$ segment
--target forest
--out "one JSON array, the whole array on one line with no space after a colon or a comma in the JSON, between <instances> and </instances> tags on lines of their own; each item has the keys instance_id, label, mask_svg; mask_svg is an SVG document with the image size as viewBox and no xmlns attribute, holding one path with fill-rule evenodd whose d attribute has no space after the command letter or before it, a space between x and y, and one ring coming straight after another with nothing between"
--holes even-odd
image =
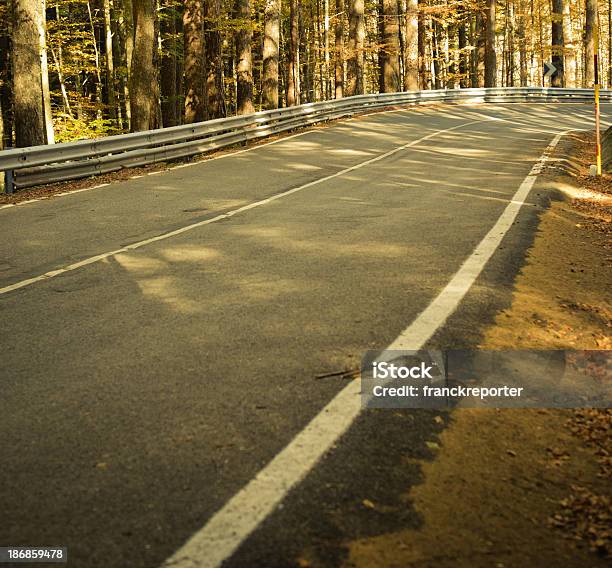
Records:
<instances>
[{"instance_id":1,"label":"forest","mask_svg":"<svg viewBox=\"0 0 612 568\"><path fill-rule=\"evenodd\" d=\"M268 109L366 93L426 89L509 86L593 87L595 79L594 50L598 51L599 83L612 86L611 0L85 0L0 0L0 122L2 147L24 147L159 128ZM543 67L548 61L558 69L551 78L544 78Z\"/></svg>"}]
</instances>

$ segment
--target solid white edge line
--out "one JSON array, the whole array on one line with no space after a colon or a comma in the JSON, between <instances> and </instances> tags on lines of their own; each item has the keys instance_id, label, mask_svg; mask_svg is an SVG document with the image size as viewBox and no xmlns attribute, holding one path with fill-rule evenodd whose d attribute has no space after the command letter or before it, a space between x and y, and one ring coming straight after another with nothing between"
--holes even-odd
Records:
<instances>
[{"instance_id":1,"label":"solid white edge line","mask_svg":"<svg viewBox=\"0 0 612 568\"><path fill-rule=\"evenodd\" d=\"M352 380L310 422L305 428L244 487L237 493L196 533L177 551L163 563L163 568L211 568L219 566L234 553L245 540L278 506L293 487L299 483L348 429L361 411L359 380ZM491 257L512 225L550 154L568 130L556 135L532 168L495 224L441 292L417 318L390 344L387 350L419 350L435 334L456 309Z\"/></svg>"},{"instance_id":2,"label":"solid white edge line","mask_svg":"<svg viewBox=\"0 0 612 568\"><path fill-rule=\"evenodd\" d=\"M238 214L272 202L279 199L338 177L384 159L401 151L416 145L435 136L474 124L489 120L485 118L464 123L448 128L436 131L411 142L395 148L389 151L337 172L289 190L274 195L268 198L254 202L209 219L191 224L172 231L107 252L87 258L83 260L19 282L0 288L0 295L46 280L77 269L106 259L110 257L146 246L155 242L161 241L233 216Z\"/></svg>"}]
</instances>

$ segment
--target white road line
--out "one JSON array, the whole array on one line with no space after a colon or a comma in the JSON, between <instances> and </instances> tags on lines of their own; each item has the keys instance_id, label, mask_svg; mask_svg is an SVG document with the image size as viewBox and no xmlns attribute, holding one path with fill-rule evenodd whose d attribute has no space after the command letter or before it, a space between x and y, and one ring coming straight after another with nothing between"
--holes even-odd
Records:
<instances>
[{"instance_id":1,"label":"white road line","mask_svg":"<svg viewBox=\"0 0 612 568\"><path fill-rule=\"evenodd\" d=\"M0 295L46 280L91 264L99 262L113 256L143 247L150 244L167 239L209 224L232 217L237 214L256 208L292 194L336 178L374 163L443 133L452 131L489 119L479 119L434 132L375 157L330 175L326 176L292 189L277 194L263 200L257 201L206 220L191 224L172 231L107 252L103 253L31 278L0 288Z\"/></svg>"},{"instance_id":2,"label":"white road line","mask_svg":"<svg viewBox=\"0 0 612 568\"><path fill-rule=\"evenodd\" d=\"M293 487L297 485L347 430L359 414L361 408L359 380L353 380L336 395L325 408L275 457L242 489L236 494L195 534L176 552L164 562L163 567L186 568L211 568L219 566L235 552L241 544L267 517L281 502ZM503 239L510 228L548 158L566 131L556 135L523 181L496 223L446 286L421 314L391 343L387 350L418 350L429 340L455 310Z\"/></svg>"}]
</instances>

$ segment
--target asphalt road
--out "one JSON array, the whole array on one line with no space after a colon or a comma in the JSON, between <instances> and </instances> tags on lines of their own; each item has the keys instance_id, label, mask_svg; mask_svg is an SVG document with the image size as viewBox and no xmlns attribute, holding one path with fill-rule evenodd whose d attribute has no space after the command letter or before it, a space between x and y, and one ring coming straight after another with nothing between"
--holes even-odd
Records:
<instances>
[{"instance_id":1,"label":"asphalt road","mask_svg":"<svg viewBox=\"0 0 612 568\"><path fill-rule=\"evenodd\" d=\"M69 547L70 565L81 567L159 567L274 458L346 384L340 379L317 380L315 375L358 366L365 349L386 347L433 301L493 226L556 132L589 126L592 110L586 105L531 105L430 107L376 114L338 123L240 153L75 194L0 210L0 388L0 445L0 545L61 545ZM293 566L303 550L314 546L329 565L341 562L341 540L395 526L418 526L420 518L407 507L392 509L396 493L420 478L416 467L398 467L402 456L428 457L424 440L441 427L427 412L364 412L337 445L227 562L237 566ZM519 216L477 282L433 342L460 341L461 329L476 335L511 293L513 277L532 238L548 186L539 179ZM366 498L389 502L390 513L373 517L359 505Z\"/></svg>"}]
</instances>

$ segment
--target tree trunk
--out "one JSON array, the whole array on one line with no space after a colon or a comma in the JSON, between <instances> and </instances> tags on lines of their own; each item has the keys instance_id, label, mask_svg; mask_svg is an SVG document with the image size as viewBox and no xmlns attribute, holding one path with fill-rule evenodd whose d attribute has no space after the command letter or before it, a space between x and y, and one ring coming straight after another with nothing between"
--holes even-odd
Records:
<instances>
[{"instance_id":1,"label":"tree trunk","mask_svg":"<svg viewBox=\"0 0 612 568\"><path fill-rule=\"evenodd\" d=\"M60 89L64 106L64 112L72 118L73 116L71 105L69 100L61 62L61 57L57 55L52 45L49 45L50 48L60 87Z\"/></svg>"},{"instance_id":2,"label":"tree trunk","mask_svg":"<svg viewBox=\"0 0 612 568\"><path fill-rule=\"evenodd\" d=\"M401 86L399 33L398 10L397 0L382 0L383 14L382 13L383 33L383 44L382 49L384 53L382 71L382 92L390 93L399 91Z\"/></svg>"},{"instance_id":3,"label":"tree trunk","mask_svg":"<svg viewBox=\"0 0 612 568\"><path fill-rule=\"evenodd\" d=\"M184 119L185 123L199 122L205 120L205 94L204 71L203 14L203 0L185 0L184 4L183 23L184 53L184 76L185 102Z\"/></svg>"},{"instance_id":4,"label":"tree trunk","mask_svg":"<svg viewBox=\"0 0 612 568\"><path fill-rule=\"evenodd\" d=\"M237 94L237 114L248 114L254 112L254 108L252 100L253 94L253 83L252 60L251 44L252 36L251 13L250 0L237 0L236 5L236 16L240 21L239 28L236 32L235 39L236 52Z\"/></svg>"},{"instance_id":5,"label":"tree trunk","mask_svg":"<svg viewBox=\"0 0 612 568\"><path fill-rule=\"evenodd\" d=\"M529 37L529 58L528 73L530 85L536 86L541 79L542 75L541 70L542 68L538 64L536 44L536 18L534 0L529 0L529 16L530 24L529 28L530 32Z\"/></svg>"},{"instance_id":6,"label":"tree trunk","mask_svg":"<svg viewBox=\"0 0 612 568\"><path fill-rule=\"evenodd\" d=\"M495 43L496 15L496 0L487 0L486 25L485 59L485 77L484 79L485 87L496 87L496 77L497 73Z\"/></svg>"},{"instance_id":7,"label":"tree trunk","mask_svg":"<svg viewBox=\"0 0 612 568\"><path fill-rule=\"evenodd\" d=\"M405 37L404 80L404 89L410 91L419 89L418 75L419 65L418 36L419 19L418 10L418 0L407 0L405 19L405 24L406 30Z\"/></svg>"},{"instance_id":8,"label":"tree trunk","mask_svg":"<svg viewBox=\"0 0 612 568\"><path fill-rule=\"evenodd\" d=\"M280 34L280 0L266 0L264 16L263 70L262 93L262 105L264 109L274 109L279 107L279 56Z\"/></svg>"},{"instance_id":9,"label":"tree trunk","mask_svg":"<svg viewBox=\"0 0 612 568\"><path fill-rule=\"evenodd\" d=\"M478 11L476 18L476 31L477 39L476 62L476 76L477 82L476 87L485 87L485 66L487 37L485 11Z\"/></svg>"},{"instance_id":10,"label":"tree trunk","mask_svg":"<svg viewBox=\"0 0 612 568\"><path fill-rule=\"evenodd\" d=\"M344 8L344 0L336 0L336 9L335 16L336 20L335 25L335 98L339 99L343 97L344 79L344 16L343 12Z\"/></svg>"},{"instance_id":11,"label":"tree trunk","mask_svg":"<svg viewBox=\"0 0 612 568\"><path fill-rule=\"evenodd\" d=\"M130 98L132 131L140 131L158 128L160 124L159 101L159 88L155 62L157 48L156 39L156 11L155 0L133 0L134 44L131 71Z\"/></svg>"},{"instance_id":12,"label":"tree trunk","mask_svg":"<svg viewBox=\"0 0 612 568\"><path fill-rule=\"evenodd\" d=\"M5 146L4 145L4 137L5 139L4 130L4 124L3 115L4 117L3 110L2 100L0 97L0 150L4 150ZM0 194L5 193L6 187L5 181L6 175L4 171L0 171Z\"/></svg>"},{"instance_id":13,"label":"tree trunk","mask_svg":"<svg viewBox=\"0 0 612 568\"><path fill-rule=\"evenodd\" d=\"M378 92L384 92L384 73L386 53L384 23L384 0L378 0L377 27L377 39L379 44L377 52L378 62L377 60L378 68ZM367 60L366 62L366 69L367 67Z\"/></svg>"},{"instance_id":14,"label":"tree trunk","mask_svg":"<svg viewBox=\"0 0 612 568\"><path fill-rule=\"evenodd\" d=\"M515 86L515 47L514 43L515 35L514 31L515 21L515 5L513 0L508 0L507 7L507 73L506 86L513 87Z\"/></svg>"},{"instance_id":15,"label":"tree trunk","mask_svg":"<svg viewBox=\"0 0 612 568\"><path fill-rule=\"evenodd\" d=\"M608 88L612 90L612 0L608 0L608 6L607 4L608 12Z\"/></svg>"},{"instance_id":16,"label":"tree trunk","mask_svg":"<svg viewBox=\"0 0 612 568\"><path fill-rule=\"evenodd\" d=\"M470 47L471 47L469 55L469 86L473 88L478 87L478 51L477 47L478 41L478 37L476 25L477 23L477 15L472 16L471 13L468 19L468 42Z\"/></svg>"},{"instance_id":17,"label":"tree trunk","mask_svg":"<svg viewBox=\"0 0 612 568\"><path fill-rule=\"evenodd\" d=\"M103 0L105 42L106 76L107 101L110 119L116 121L117 115L116 94L114 80L114 71L113 48L111 21L111 0Z\"/></svg>"},{"instance_id":18,"label":"tree trunk","mask_svg":"<svg viewBox=\"0 0 612 568\"><path fill-rule=\"evenodd\" d=\"M39 0L12 0L12 16L13 22L12 45L13 85L14 103L15 139L17 148L45 144L43 97L41 79L41 63L39 51L40 44L38 23L41 17L42 6Z\"/></svg>"},{"instance_id":19,"label":"tree trunk","mask_svg":"<svg viewBox=\"0 0 612 568\"><path fill-rule=\"evenodd\" d=\"M555 74L551 78L551 87L565 87L564 72L564 60L563 56L564 50L563 23L563 0L552 0L552 11L551 15L552 27L552 32L551 36L552 44L552 63L556 70Z\"/></svg>"},{"instance_id":20,"label":"tree trunk","mask_svg":"<svg viewBox=\"0 0 612 568\"><path fill-rule=\"evenodd\" d=\"M298 35L299 41L297 75L299 79L299 89L300 95L299 104L310 103L315 95L315 81L317 65L315 58L315 36L313 8L313 3L309 4L310 20L308 26L303 16L304 12L302 2L298 0L297 6L298 22Z\"/></svg>"},{"instance_id":21,"label":"tree trunk","mask_svg":"<svg viewBox=\"0 0 612 568\"><path fill-rule=\"evenodd\" d=\"M432 49L433 83L433 88L437 90L441 88L440 49L439 45L440 35L440 25L437 21L433 20L431 21L432 27L431 31L432 39Z\"/></svg>"},{"instance_id":22,"label":"tree trunk","mask_svg":"<svg viewBox=\"0 0 612 568\"><path fill-rule=\"evenodd\" d=\"M364 13L364 0L347 0L349 4L349 27L348 50L346 94L348 96L363 94L364 90L364 46L365 36Z\"/></svg>"},{"instance_id":23,"label":"tree trunk","mask_svg":"<svg viewBox=\"0 0 612 568\"><path fill-rule=\"evenodd\" d=\"M544 27L542 13L541 8L538 12L538 33L539 37L540 57L540 64L539 66L540 72L543 68L545 57L544 32ZM543 73L541 71L539 74L540 85L543 87L544 83Z\"/></svg>"},{"instance_id":24,"label":"tree trunk","mask_svg":"<svg viewBox=\"0 0 612 568\"><path fill-rule=\"evenodd\" d=\"M206 71L206 95L207 99L206 110L208 119L222 118L226 116L223 79L222 40L219 28L221 20L221 0L208 0L206 4L206 14L204 24L205 35Z\"/></svg>"},{"instance_id":25,"label":"tree trunk","mask_svg":"<svg viewBox=\"0 0 612 568\"><path fill-rule=\"evenodd\" d=\"M464 12L462 9L457 26L459 57L459 84L460 88L468 88L469 68L467 50L467 34L465 16Z\"/></svg>"},{"instance_id":26,"label":"tree trunk","mask_svg":"<svg viewBox=\"0 0 612 568\"><path fill-rule=\"evenodd\" d=\"M123 91L125 107L125 114L128 130L132 129L131 123L130 88L132 59L133 57L134 37L133 14L133 9L132 0L123 0L122 13L122 22L123 50L125 58L126 71L126 75L123 79Z\"/></svg>"},{"instance_id":27,"label":"tree trunk","mask_svg":"<svg viewBox=\"0 0 612 568\"><path fill-rule=\"evenodd\" d=\"M426 37L426 22L425 15L422 10L423 0L418 0L418 5L419 9L418 16L418 64L419 88L423 90L427 89L429 85L429 74L427 64L426 50L427 46Z\"/></svg>"},{"instance_id":28,"label":"tree trunk","mask_svg":"<svg viewBox=\"0 0 612 568\"><path fill-rule=\"evenodd\" d=\"M13 118L12 110L13 108L13 95L11 65L11 54L12 52L8 26L9 26L9 21L0 22L0 104L2 108L2 112L0 115L0 121L2 121L3 139L3 148L12 146Z\"/></svg>"},{"instance_id":29,"label":"tree trunk","mask_svg":"<svg viewBox=\"0 0 612 568\"><path fill-rule=\"evenodd\" d=\"M595 80L594 65L594 57L595 51L594 34L597 23L597 0L586 0L585 19L584 51L585 53L585 67L583 87L592 88Z\"/></svg>"},{"instance_id":30,"label":"tree trunk","mask_svg":"<svg viewBox=\"0 0 612 568\"><path fill-rule=\"evenodd\" d=\"M517 24L517 37L519 44L519 66L520 86L524 87L528 86L528 76L527 53L526 27L525 24L526 19L525 6L525 0L519 0L519 12Z\"/></svg>"},{"instance_id":31,"label":"tree trunk","mask_svg":"<svg viewBox=\"0 0 612 568\"><path fill-rule=\"evenodd\" d=\"M87 8L90 27L92 45L94 50L95 64L95 74L94 89L93 91L97 108L96 114L96 118L101 119L102 117L102 110L101 106L102 102L101 97L101 91L102 83L100 67L100 58L98 46L98 40L99 34L96 33L96 23L95 25L91 5L91 0L87 0Z\"/></svg>"},{"instance_id":32,"label":"tree trunk","mask_svg":"<svg viewBox=\"0 0 612 568\"><path fill-rule=\"evenodd\" d=\"M161 75L160 79L162 123L164 127L175 126L179 124L177 101L177 56L176 33L176 15L173 5L167 5L164 10L165 12L164 17L160 19L160 25L162 41Z\"/></svg>"},{"instance_id":33,"label":"tree trunk","mask_svg":"<svg viewBox=\"0 0 612 568\"><path fill-rule=\"evenodd\" d=\"M329 6L329 0L324 0L324 15L323 38L324 60L323 73L323 90L324 92L323 99L331 99L331 88L330 65L330 50L329 29L330 25Z\"/></svg>"},{"instance_id":34,"label":"tree trunk","mask_svg":"<svg viewBox=\"0 0 612 568\"><path fill-rule=\"evenodd\" d=\"M457 46L457 34L456 25L450 24L446 27L445 50L446 72L446 83L445 88L452 89L456 88L456 84L457 64L456 60Z\"/></svg>"},{"instance_id":35,"label":"tree trunk","mask_svg":"<svg viewBox=\"0 0 612 568\"><path fill-rule=\"evenodd\" d=\"M46 4L45 0L41 0L41 5L40 16L38 21L39 31L41 71L41 82L43 97L44 120L45 132L45 140L47 144L54 144L55 140L50 94L48 67L47 47L46 36Z\"/></svg>"},{"instance_id":36,"label":"tree trunk","mask_svg":"<svg viewBox=\"0 0 612 568\"><path fill-rule=\"evenodd\" d=\"M300 105L300 95L299 42L299 16L297 0L290 0L290 28L288 69L287 78L287 106Z\"/></svg>"},{"instance_id":37,"label":"tree trunk","mask_svg":"<svg viewBox=\"0 0 612 568\"><path fill-rule=\"evenodd\" d=\"M565 0L563 7L563 34L564 56L564 72L565 86L568 88L576 88L576 48L573 35L570 8L570 0Z\"/></svg>"}]
</instances>

